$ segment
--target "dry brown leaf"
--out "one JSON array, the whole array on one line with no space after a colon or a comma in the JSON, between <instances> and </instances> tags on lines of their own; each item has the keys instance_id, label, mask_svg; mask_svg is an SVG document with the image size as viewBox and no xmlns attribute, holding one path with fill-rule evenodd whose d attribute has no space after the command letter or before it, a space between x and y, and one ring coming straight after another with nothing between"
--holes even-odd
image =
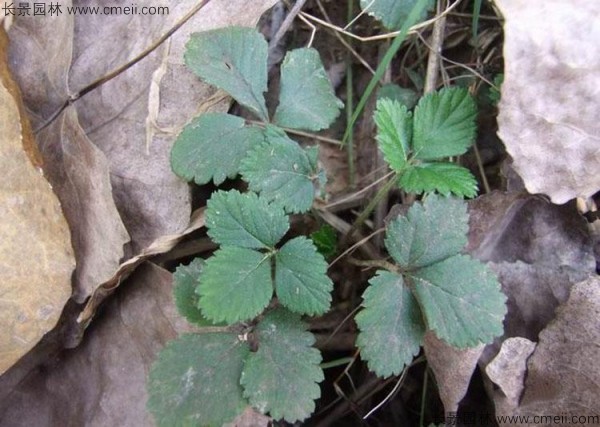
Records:
<instances>
[{"instance_id":1,"label":"dry brown leaf","mask_svg":"<svg viewBox=\"0 0 600 427\"><path fill-rule=\"evenodd\" d=\"M11 386L0 376L0 425L13 427L100 426L140 427L153 425L151 417L146 410L146 380L149 367L164 344L181 333L192 331L188 323L177 314L172 295L172 274L152 264L146 263L133 274L119 293L106 306L102 314L80 347L54 355L27 376L25 380L14 384L8 392L3 388Z\"/></svg>"},{"instance_id":2,"label":"dry brown leaf","mask_svg":"<svg viewBox=\"0 0 600 427\"><path fill-rule=\"evenodd\" d=\"M483 345L467 349L457 349L447 344L438 338L430 331L425 334L424 349L428 364L431 368L435 376L439 391L440 397L444 406L446 413L457 412L459 403L465 395L469 386L471 378L484 347Z\"/></svg>"},{"instance_id":3,"label":"dry brown leaf","mask_svg":"<svg viewBox=\"0 0 600 427\"><path fill-rule=\"evenodd\" d=\"M530 193L545 193L556 203L562 204L575 197L589 198L600 189L600 124L597 105L600 98L600 28L600 2L584 0L569 1L549 0L541 3L524 0L496 0L505 18L505 40L504 44L505 76L498 116L499 134L514 161L514 167L521 176Z\"/></svg>"},{"instance_id":4,"label":"dry brown leaf","mask_svg":"<svg viewBox=\"0 0 600 427\"><path fill-rule=\"evenodd\" d=\"M540 335L539 342L527 365L527 378L523 395L517 413L523 415L561 415L566 417L575 416L600 416L600 353L598 349L600 345L600 281L597 276L573 286L568 301L559 308L556 318ZM557 425L548 423L536 425ZM568 420L563 424L571 424Z\"/></svg>"},{"instance_id":5,"label":"dry brown leaf","mask_svg":"<svg viewBox=\"0 0 600 427\"><path fill-rule=\"evenodd\" d=\"M71 294L71 277L75 264L69 231L58 200L37 164L40 158L36 155L27 121L20 113L20 94L9 74L6 62L6 38L4 30L0 28L0 170L4 171L0 191L0 296L0 375L4 372L35 345L43 335L55 326L65 303Z\"/></svg>"}]
</instances>

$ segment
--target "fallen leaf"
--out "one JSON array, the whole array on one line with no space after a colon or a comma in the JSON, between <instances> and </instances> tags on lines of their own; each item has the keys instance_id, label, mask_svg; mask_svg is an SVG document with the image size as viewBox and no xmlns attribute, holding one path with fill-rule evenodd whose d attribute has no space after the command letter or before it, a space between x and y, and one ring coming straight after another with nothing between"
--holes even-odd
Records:
<instances>
[{"instance_id":1,"label":"fallen leaf","mask_svg":"<svg viewBox=\"0 0 600 427\"><path fill-rule=\"evenodd\" d=\"M29 126L20 106L20 93L10 76L6 61L6 38L4 30L0 28L0 170L4 171L0 189L0 259L2 266L0 273L0 375L4 372L37 343L43 335L55 326L65 303L71 295L71 277L75 264L69 231L58 200L50 185L39 168L40 157L36 152Z\"/></svg>"},{"instance_id":2,"label":"fallen leaf","mask_svg":"<svg viewBox=\"0 0 600 427\"><path fill-rule=\"evenodd\" d=\"M529 193L545 193L558 205L576 197L589 198L600 189L600 123L596 107L600 94L600 20L592 18L600 15L600 2L578 0L567 3L559 0L549 0L542 4L520 0L497 0L497 4L505 18L505 35L504 48L505 74L498 116L499 135L514 161L514 168L521 175Z\"/></svg>"}]
</instances>

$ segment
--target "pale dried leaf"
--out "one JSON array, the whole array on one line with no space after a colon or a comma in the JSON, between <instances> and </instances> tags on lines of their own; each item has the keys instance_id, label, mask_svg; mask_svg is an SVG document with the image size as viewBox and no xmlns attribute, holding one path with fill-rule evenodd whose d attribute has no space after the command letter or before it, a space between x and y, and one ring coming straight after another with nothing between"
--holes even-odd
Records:
<instances>
[{"instance_id":1,"label":"pale dried leaf","mask_svg":"<svg viewBox=\"0 0 600 427\"><path fill-rule=\"evenodd\" d=\"M21 117L19 92L9 75L5 60L5 34L0 28L0 169L3 175L0 186L0 373L4 372L35 345L57 322L64 306L71 294L71 275L75 266L70 233L59 202L51 187L36 164L37 157L30 152L32 136L25 117Z\"/></svg>"},{"instance_id":2,"label":"pale dried leaf","mask_svg":"<svg viewBox=\"0 0 600 427\"><path fill-rule=\"evenodd\" d=\"M600 2L583 0L570 1L550 0L541 3L524 0L496 0L506 20L504 49L505 73L498 118L499 134L514 160L514 167L521 176L530 193L545 193L556 203L561 204L575 197L589 197L600 190L600 124L597 105L600 94L600 32Z\"/></svg>"},{"instance_id":3,"label":"pale dried leaf","mask_svg":"<svg viewBox=\"0 0 600 427\"><path fill-rule=\"evenodd\" d=\"M436 337L430 330L425 334L424 349L428 364L435 376L438 385L440 396L446 412L456 412L458 409L458 405L465 395L467 391L472 375L477 365L477 362L484 348L484 344L476 347L462 350L452 347Z\"/></svg>"},{"instance_id":4,"label":"pale dried leaf","mask_svg":"<svg viewBox=\"0 0 600 427\"><path fill-rule=\"evenodd\" d=\"M509 338L504 341L498 355L486 366L485 371L490 380L496 384L501 390L495 393L494 399L496 404L496 410L500 413L504 413L501 409L515 408L518 404L520 398L524 387L524 381L527 369L527 360L535 349L536 344L525 338L518 337L514 338Z\"/></svg>"}]
</instances>

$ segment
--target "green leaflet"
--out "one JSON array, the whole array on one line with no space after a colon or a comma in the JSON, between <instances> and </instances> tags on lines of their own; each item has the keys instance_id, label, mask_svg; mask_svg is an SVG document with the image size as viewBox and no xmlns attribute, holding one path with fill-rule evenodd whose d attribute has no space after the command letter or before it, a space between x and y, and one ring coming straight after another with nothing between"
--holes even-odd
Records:
<instances>
[{"instance_id":1,"label":"green leaflet","mask_svg":"<svg viewBox=\"0 0 600 427\"><path fill-rule=\"evenodd\" d=\"M412 115L405 106L396 101L385 98L377 101L377 108L374 115L374 120L378 129L377 136L377 140L379 147L383 154L384 158L393 170L399 173L405 168L408 159L412 136Z\"/></svg>"},{"instance_id":2,"label":"green leaflet","mask_svg":"<svg viewBox=\"0 0 600 427\"><path fill-rule=\"evenodd\" d=\"M419 99L418 94L414 90L402 87L396 84L388 83L381 86L377 92L377 100L387 99L398 102L402 105L411 110L417 103Z\"/></svg>"},{"instance_id":3,"label":"green leaflet","mask_svg":"<svg viewBox=\"0 0 600 427\"><path fill-rule=\"evenodd\" d=\"M474 141L476 130L476 125L475 121L477 113L475 102L465 88L450 88L425 95L419 102L414 112L414 128L413 139L415 158L422 160L431 160L464 154Z\"/></svg>"},{"instance_id":4,"label":"green leaflet","mask_svg":"<svg viewBox=\"0 0 600 427\"><path fill-rule=\"evenodd\" d=\"M465 168L452 163L435 162L419 164L406 169L400 178L400 184L403 190L419 194L436 191L442 195L449 196L453 193L458 196L465 197L476 197L478 187L477 182L469 170Z\"/></svg>"},{"instance_id":5,"label":"green leaflet","mask_svg":"<svg viewBox=\"0 0 600 427\"><path fill-rule=\"evenodd\" d=\"M218 244L255 249L266 248L272 248L285 234L289 228L289 220L280 206L270 204L253 193L240 194L236 189L228 192L222 191L215 192L207 203L206 216L206 224L209 236Z\"/></svg>"},{"instance_id":6,"label":"green leaflet","mask_svg":"<svg viewBox=\"0 0 600 427\"><path fill-rule=\"evenodd\" d=\"M417 0L360 0L361 9L366 10L368 14L373 16L382 22L385 27L390 30L399 30L402 25L417 2ZM417 21L419 22L425 19L426 15L426 11L425 9ZM434 5L433 0L429 0L429 3L427 9L429 9Z\"/></svg>"},{"instance_id":7,"label":"green leaflet","mask_svg":"<svg viewBox=\"0 0 600 427\"><path fill-rule=\"evenodd\" d=\"M317 131L328 127L334 121L344 104L336 98L327 75L324 69L318 52L310 47L291 51L286 56L281 67L281 80L280 101L274 117L274 123L284 127Z\"/></svg>"},{"instance_id":8,"label":"green leaflet","mask_svg":"<svg viewBox=\"0 0 600 427\"><path fill-rule=\"evenodd\" d=\"M467 243L468 217L464 201L454 198L446 198L435 195L430 195L421 203L415 203L409 210L406 216L400 216L390 222L387 228L385 243L387 250L402 269L415 269L441 261L460 252Z\"/></svg>"},{"instance_id":9,"label":"green leaflet","mask_svg":"<svg viewBox=\"0 0 600 427\"><path fill-rule=\"evenodd\" d=\"M283 419L290 423L305 420L315 409L314 400L320 396L319 382L325 378L320 367L321 356L318 350L311 347L315 341L314 336L306 331L307 327L298 316L283 309L276 309L266 315L254 331L259 343L258 351L249 355L241 375L241 383L244 388L244 394L253 406L263 413L269 412L274 419Z\"/></svg>"},{"instance_id":10,"label":"green leaflet","mask_svg":"<svg viewBox=\"0 0 600 427\"><path fill-rule=\"evenodd\" d=\"M285 208L286 212L299 213L307 211L312 205L315 195L315 185L319 179L317 167L317 148L302 149L298 144L276 129L269 127L266 132L267 142L260 145L251 151L241 164L241 172L244 179L249 183L249 187L252 191L259 192L264 199L277 202Z\"/></svg>"},{"instance_id":11,"label":"green leaflet","mask_svg":"<svg viewBox=\"0 0 600 427\"><path fill-rule=\"evenodd\" d=\"M212 321L219 322L223 321L230 324L254 318L269 304L273 291L272 285L270 256L250 249L228 246L224 246L206 261L204 269L200 277L200 284L197 289L200 296L199 306L205 316Z\"/></svg>"},{"instance_id":12,"label":"green leaflet","mask_svg":"<svg viewBox=\"0 0 600 427\"><path fill-rule=\"evenodd\" d=\"M171 167L176 174L187 181L193 181L200 185L208 182L212 179L217 186L227 178L233 178L238 174L240 161L246 156L251 147L265 140L261 129L250 126L246 126L244 120L238 117L223 113L207 113L198 117L185 127L175 142L171 151Z\"/></svg>"},{"instance_id":13,"label":"green leaflet","mask_svg":"<svg viewBox=\"0 0 600 427\"><path fill-rule=\"evenodd\" d=\"M153 414L158 425L162 427L197 426L219 426L232 420L248 405L243 396L239 380L244 362L249 352L248 346L240 342L235 334L227 333L218 334L187 334L171 342L161 351L158 359L153 365L149 375L148 387L149 397L147 404L149 411Z\"/></svg>"},{"instance_id":14,"label":"green leaflet","mask_svg":"<svg viewBox=\"0 0 600 427\"><path fill-rule=\"evenodd\" d=\"M322 255L318 253L312 242L302 235L289 241L276 254L275 286L279 302L290 310L298 313L311 315L322 314L326 312L330 306L333 283L326 274L327 264Z\"/></svg>"},{"instance_id":15,"label":"green leaflet","mask_svg":"<svg viewBox=\"0 0 600 427\"><path fill-rule=\"evenodd\" d=\"M465 255L455 255L455 256L416 271L411 274L415 295L419 301L428 326L437 336L453 346L460 348L473 347L481 343L489 343L497 336L503 333L503 320L506 313L506 299L494 274L483 264Z\"/></svg>"},{"instance_id":16,"label":"green leaflet","mask_svg":"<svg viewBox=\"0 0 600 427\"><path fill-rule=\"evenodd\" d=\"M252 28L236 27L228 27L192 34L186 46L186 51L184 56L186 65L197 75L208 83L226 91L237 101L256 114L262 120L268 123L268 115L263 95L267 88L267 56L268 46L264 38Z\"/></svg>"},{"instance_id":17,"label":"green leaflet","mask_svg":"<svg viewBox=\"0 0 600 427\"><path fill-rule=\"evenodd\" d=\"M213 322L210 321L205 318L198 307L198 302L199 298L195 291L199 284L199 278L203 268L204 263L201 258L197 258L188 265L180 265L173 274L174 286L174 296L175 304L180 314L193 324L200 326L214 326Z\"/></svg>"},{"instance_id":18,"label":"green leaflet","mask_svg":"<svg viewBox=\"0 0 600 427\"><path fill-rule=\"evenodd\" d=\"M419 352L421 343L424 337L425 329L421 313L416 300L404 282L401 275L385 271L378 271L378 275L370 280L370 285L363 295L363 310L354 318L360 330L356 344L361 352L361 358L367 362L370 370L382 377L400 374L404 368Z\"/></svg>"},{"instance_id":19,"label":"green leaflet","mask_svg":"<svg viewBox=\"0 0 600 427\"><path fill-rule=\"evenodd\" d=\"M320 253L326 258L333 256L337 251L337 234L334 228L328 224L324 224L326 225L321 226L317 231L313 232L310 236L316 247L319 253Z\"/></svg>"}]
</instances>

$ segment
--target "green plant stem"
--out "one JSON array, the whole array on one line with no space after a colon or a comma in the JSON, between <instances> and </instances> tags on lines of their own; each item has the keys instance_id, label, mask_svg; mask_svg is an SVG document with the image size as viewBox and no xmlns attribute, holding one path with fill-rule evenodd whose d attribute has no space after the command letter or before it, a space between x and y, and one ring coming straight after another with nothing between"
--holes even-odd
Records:
<instances>
[{"instance_id":1,"label":"green plant stem","mask_svg":"<svg viewBox=\"0 0 600 427\"><path fill-rule=\"evenodd\" d=\"M427 365L424 372L424 376L422 390L421 402L420 413L419 425L420 427L424 427L424 420L425 408L426 396L428 380L428 372Z\"/></svg>"},{"instance_id":2,"label":"green plant stem","mask_svg":"<svg viewBox=\"0 0 600 427\"><path fill-rule=\"evenodd\" d=\"M343 365L351 362L355 359L352 357L346 357L322 363L321 362L320 366L323 370Z\"/></svg>"},{"instance_id":3,"label":"green plant stem","mask_svg":"<svg viewBox=\"0 0 600 427\"><path fill-rule=\"evenodd\" d=\"M352 112L354 107L353 77L352 62L349 54L347 59L346 80L346 120L349 124L352 120ZM355 172L354 149L354 130L352 125L349 129L347 150L348 160L349 185L351 189L355 189ZM349 1L348 5L347 19L349 22L352 18L353 12L353 1ZM348 39L348 42L351 47L352 40Z\"/></svg>"},{"instance_id":4,"label":"green plant stem","mask_svg":"<svg viewBox=\"0 0 600 427\"><path fill-rule=\"evenodd\" d=\"M348 259L350 263L359 266L363 267L376 268L381 268L387 270L391 272L400 273L400 269L395 264L388 262L384 260L360 260L350 257Z\"/></svg>"},{"instance_id":5,"label":"green plant stem","mask_svg":"<svg viewBox=\"0 0 600 427\"><path fill-rule=\"evenodd\" d=\"M406 20L403 24L398 34L375 71L375 75L371 79L357 106L352 115L351 119L347 124L344 136L341 142L346 143L350 135L351 131L364 108L370 96L384 74L386 69L406 38L409 30L417 21L427 6L427 0L418 0Z\"/></svg>"}]
</instances>

